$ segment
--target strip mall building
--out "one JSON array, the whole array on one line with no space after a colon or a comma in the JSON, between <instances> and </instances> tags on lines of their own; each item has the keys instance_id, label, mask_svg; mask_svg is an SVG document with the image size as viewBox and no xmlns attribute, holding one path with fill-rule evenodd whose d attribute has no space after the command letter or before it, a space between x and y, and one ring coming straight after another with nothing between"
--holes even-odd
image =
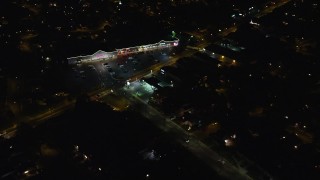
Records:
<instances>
[{"instance_id":1,"label":"strip mall building","mask_svg":"<svg viewBox=\"0 0 320 180\"><path fill-rule=\"evenodd\" d=\"M170 48L173 47L178 46L179 42L178 38L177 40L170 41L166 41L162 40L160 42L152 44L138 46L125 48L120 49L116 49L116 51L108 52L107 52L100 50L95 53L91 55L73 57L67 58L68 62L68 64L76 64L78 63L91 61L104 60L111 59L119 57L127 56L133 54L155 50L166 48Z\"/></svg>"}]
</instances>

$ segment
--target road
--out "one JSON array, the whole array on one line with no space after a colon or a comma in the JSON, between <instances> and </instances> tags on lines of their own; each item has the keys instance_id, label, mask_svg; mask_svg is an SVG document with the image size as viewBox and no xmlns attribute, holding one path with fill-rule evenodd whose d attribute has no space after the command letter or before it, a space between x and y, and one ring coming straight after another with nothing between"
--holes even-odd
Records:
<instances>
[{"instance_id":1,"label":"road","mask_svg":"<svg viewBox=\"0 0 320 180\"><path fill-rule=\"evenodd\" d=\"M275 3L275 4L271 6L265 7L266 8L260 11L260 12L255 15L256 18L260 18L266 15L271 13L276 9L286 4L292 0L281 0Z\"/></svg>"},{"instance_id":2,"label":"road","mask_svg":"<svg viewBox=\"0 0 320 180\"><path fill-rule=\"evenodd\" d=\"M133 103L137 103L136 106L137 110L145 117L151 121L161 129L166 132L168 132L174 136L176 140L196 156L204 162L205 162L213 169L222 177L229 179L261 179L261 177L250 177L245 169L236 164L231 163L225 158L220 155L197 138L192 136L192 135L178 125L171 121L160 112L156 109L146 103L137 96L135 96L129 93L122 93ZM275 4L274 7L269 7L259 13L255 17L259 18L271 12L275 9L289 2L291 0L284 0L286 1L281 1ZM233 32L237 31L237 26L232 26L223 30L218 34L218 37L224 37ZM273 179L271 175L261 169L261 176L268 177L269 179ZM159 64L149 68L155 70L160 70L161 65ZM199 46L192 49L194 50L201 49L206 46L204 41L203 46ZM179 57L171 59L170 64L174 64ZM137 75L136 79L139 79L140 75ZM188 54L193 54L189 50ZM186 142L186 137L188 138L188 142Z\"/></svg>"},{"instance_id":3,"label":"road","mask_svg":"<svg viewBox=\"0 0 320 180\"><path fill-rule=\"evenodd\" d=\"M161 68L165 66L170 66L176 63L176 61L183 57L186 57L191 56L196 52L198 52L195 50L187 50L182 53L184 54L180 54L173 57L168 61L166 62L155 64L141 71L134 74L129 80L130 81L134 81L138 79L140 79L150 73L151 73L151 69L153 73L154 72L160 71ZM198 46L200 47L198 48L207 46L210 43L203 43Z\"/></svg>"},{"instance_id":4,"label":"road","mask_svg":"<svg viewBox=\"0 0 320 180\"><path fill-rule=\"evenodd\" d=\"M208 164L218 173L223 177L230 179L253 179L248 176L244 170L234 166L234 165L226 160L203 143L196 138L191 135L179 126L171 121L168 121L166 117L163 114L152 107L139 100L139 98L132 96L127 96L130 100L134 102L138 102L140 110L139 111L146 117L152 121L156 124L163 130L167 132L170 132L176 136L177 141L181 143L198 157ZM20 121L25 122L36 125L46 120L60 115L65 112L65 111L74 107L76 100L75 99L66 101L44 112L31 117L23 117ZM147 75L152 71L154 72L159 71L162 67L172 65L176 63L176 61L182 57L190 56L198 51L188 49L181 54L175 56L168 61L163 63L159 63L151 66L134 74L129 80L134 80L139 79ZM285 4L291 0L284 0L277 3L272 7L267 8L260 13L255 16L259 18L271 12L275 9ZM95 98L99 94L101 98L109 94L113 89L107 88L102 88L89 93L90 98ZM8 138L13 137L17 130L17 126L16 125L1 132L1 135ZM228 35L228 34L237 30L237 26L232 26L232 27L224 29L217 36L224 37ZM209 43L205 41L197 46L200 49L206 47ZM190 138L188 143L185 142L185 136Z\"/></svg>"},{"instance_id":5,"label":"road","mask_svg":"<svg viewBox=\"0 0 320 180\"><path fill-rule=\"evenodd\" d=\"M43 122L46 120L51 119L58 116L62 114L66 111L73 108L77 100L73 99L72 100L66 101L63 102L55 106L49 108L45 111L33 116L27 116L19 118L18 122L25 122L34 125L34 126ZM156 64L153 65L136 73L131 76L129 80L133 80L140 79L145 76L149 74L150 74L151 70L154 72L159 71L162 67L172 65L176 63L176 61L182 57L190 56L196 52L198 52L194 50L188 50L180 54L173 57L168 61ZM118 87L110 88L106 88L102 87L100 88L90 92L88 92L90 99L97 99L97 95L99 95L99 99L102 98L110 93L115 89ZM8 128L1 131L1 136L8 138L12 137L16 134L17 130L17 125L13 125L13 126ZM207 43L203 43L198 46L200 47L204 47L209 44Z\"/></svg>"},{"instance_id":6,"label":"road","mask_svg":"<svg viewBox=\"0 0 320 180\"><path fill-rule=\"evenodd\" d=\"M138 111L145 117L151 121L158 127L165 132L170 133L177 142L181 144L196 156L211 167L213 169L222 177L227 179L240 180L249 180L254 179L247 175L245 170L239 167L235 166L210 148L191 134L169 119L156 109L146 103L138 97L134 96L129 93L121 93L126 95L126 96L131 102L135 103L136 110ZM186 137L189 140L186 143Z\"/></svg>"},{"instance_id":7,"label":"road","mask_svg":"<svg viewBox=\"0 0 320 180\"><path fill-rule=\"evenodd\" d=\"M39 122L52 118L61 114L66 110L67 110L73 107L75 103L75 100L71 100L67 102L65 102L54 107L53 107L47 111L40 113L37 115L30 117L25 117L20 120L26 122L30 123L35 122ZM176 63L176 61L182 57L185 57L190 56L196 52L198 52L194 50L189 49L180 54L173 57L168 61L163 63L159 63L151 66L134 74L130 79L130 80L134 80L139 79L143 77L151 72L151 70L154 72L158 71L163 67L172 65ZM281 0L273 5L266 8L254 16L258 18L259 18L266 15L270 13L275 9L280 7L291 1L292 0ZM222 30L222 31L217 34L217 36L222 37L226 37L229 33L234 32L237 30L237 26L231 26L231 27L223 29ZM111 89L100 88L100 89L88 93L92 98L98 94L102 93L102 95L106 95L111 92L110 91ZM4 132L8 133L13 132L15 131L16 127L17 126L14 126L4 130L0 134L5 134ZM203 42L196 47L200 50L210 44L209 43L205 41L201 41Z\"/></svg>"}]
</instances>

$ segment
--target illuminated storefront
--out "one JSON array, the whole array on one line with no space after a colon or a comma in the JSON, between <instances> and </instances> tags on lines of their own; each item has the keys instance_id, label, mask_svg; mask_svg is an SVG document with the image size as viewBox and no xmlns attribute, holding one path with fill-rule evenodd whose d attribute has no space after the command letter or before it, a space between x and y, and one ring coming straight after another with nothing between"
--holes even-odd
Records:
<instances>
[{"instance_id":1,"label":"illuminated storefront","mask_svg":"<svg viewBox=\"0 0 320 180\"><path fill-rule=\"evenodd\" d=\"M159 42L154 44L144 45L133 47L118 49L115 50L117 51L107 52L100 50L95 53L91 55L72 57L68 58L68 64L74 64L86 61L95 61L111 59L115 58L119 56L124 56L136 53L149 51L156 50L164 48L169 48L173 47L178 46L179 42L178 38L177 40L171 41L166 41L162 40Z\"/></svg>"}]
</instances>

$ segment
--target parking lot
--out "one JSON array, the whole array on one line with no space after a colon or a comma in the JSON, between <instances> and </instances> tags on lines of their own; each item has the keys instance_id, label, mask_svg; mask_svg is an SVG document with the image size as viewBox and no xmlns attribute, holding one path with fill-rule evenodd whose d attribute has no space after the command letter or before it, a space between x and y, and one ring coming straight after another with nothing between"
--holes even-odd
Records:
<instances>
[{"instance_id":1,"label":"parking lot","mask_svg":"<svg viewBox=\"0 0 320 180\"><path fill-rule=\"evenodd\" d=\"M75 65L71 65L66 77L67 90L74 93L81 92L85 92L103 87L107 88L120 87L125 85L126 81L136 73L142 70L155 64L165 62L169 60L170 53L170 49L160 49L162 50L151 51L144 53L138 54L134 54L129 56L125 56L119 57L115 59L103 59L90 62L83 62Z\"/></svg>"}]
</instances>

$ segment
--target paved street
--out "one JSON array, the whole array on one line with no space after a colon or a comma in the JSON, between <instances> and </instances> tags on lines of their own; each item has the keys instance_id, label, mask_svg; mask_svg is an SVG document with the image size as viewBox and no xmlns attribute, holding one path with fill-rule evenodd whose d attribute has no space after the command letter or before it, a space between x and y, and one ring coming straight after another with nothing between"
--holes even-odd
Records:
<instances>
[{"instance_id":1,"label":"paved street","mask_svg":"<svg viewBox=\"0 0 320 180\"><path fill-rule=\"evenodd\" d=\"M190 134L185 130L166 117L160 112L156 109L146 103L140 98L129 93L125 93L127 98L132 102L136 103L135 106L140 113L155 124L158 127L162 130L168 133L172 134L176 141L181 144L196 156L204 162L205 162L221 176L230 179L243 180L247 180L254 179L247 175L245 170L240 168L235 167L232 163L228 162L225 158L218 154L191 134Z\"/></svg>"},{"instance_id":2,"label":"paved street","mask_svg":"<svg viewBox=\"0 0 320 180\"><path fill-rule=\"evenodd\" d=\"M99 99L103 98L113 91L123 91L118 87L122 87L126 81L135 81L153 72L159 71L162 67L175 64L178 59L192 55L197 51L193 49L187 49L182 53L173 57L169 57L166 51L167 57L160 58L161 54L156 54L156 58L148 59L148 54L143 56L139 61L143 61L145 66L138 65L134 63L133 59L125 58L120 60L106 61L99 61L91 63L85 63L72 69L76 74L74 78L69 77L69 79L79 85L73 85L75 89L84 84L83 90L89 92L90 97L96 97L99 93ZM169 132L173 134L178 142L182 144L198 157L209 165L222 176L231 179L253 179L246 174L245 170L238 168L194 137L172 121L168 121L166 117L160 112L147 104L137 96L132 96L128 92L126 96L130 101L135 103L135 108L159 127L166 132ZM67 110L73 108L75 104L75 99L66 101L56 106L48 108L48 110L31 117L24 117L19 121L37 124L54 117L60 115ZM1 132L2 135L9 138L15 134L16 130L16 125ZM290 1L288 0L280 3L261 12L257 17L260 17L269 13L275 8L283 5ZM236 31L237 27L231 27L224 30L220 33L220 36L225 36L232 32ZM201 49L207 46L210 43L204 42L197 46L197 48ZM75 75L70 72L71 77Z\"/></svg>"}]
</instances>

